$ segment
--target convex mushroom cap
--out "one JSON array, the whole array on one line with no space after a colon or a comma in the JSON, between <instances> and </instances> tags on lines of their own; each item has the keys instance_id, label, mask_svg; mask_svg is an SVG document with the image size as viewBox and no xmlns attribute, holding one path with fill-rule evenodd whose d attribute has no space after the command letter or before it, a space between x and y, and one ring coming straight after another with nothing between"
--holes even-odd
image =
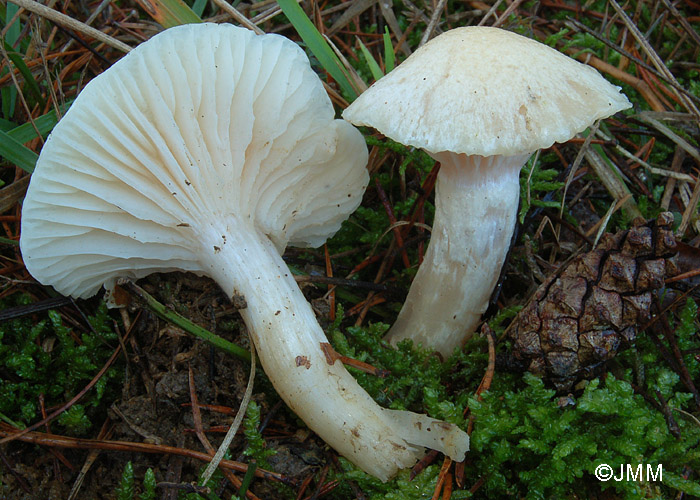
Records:
<instances>
[{"instance_id":1,"label":"convex mushroom cap","mask_svg":"<svg viewBox=\"0 0 700 500\"><path fill-rule=\"evenodd\" d=\"M390 73L376 82L343 112L343 117L355 125L370 126L396 141L434 153L448 151L459 154L488 156L529 154L558 142L565 142L598 120L630 107L629 100L594 69L578 62L544 44L502 29L487 27L464 27L447 31L420 48Z\"/></svg>"},{"instance_id":2,"label":"convex mushroom cap","mask_svg":"<svg viewBox=\"0 0 700 500\"><path fill-rule=\"evenodd\" d=\"M519 194L518 173L532 152L568 140L598 120L631 106L627 98L596 71L539 42L498 28L466 27L445 32L419 49L393 71L375 83L344 111L343 117L355 125L371 126L396 141L423 149L441 163L436 186L436 210L430 245L396 322L386 336L393 343L409 338L448 356L475 330L496 283L513 233Z\"/></svg>"},{"instance_id":3,"label":"convex mushroom cap","mask_svg":"<svg viewBox=\"0 0 700 500\"><path fill-rule=\"evenodd\" d=\"M461 461L468 447L468 436L458 428L413 413L384 410L374 402L339 362L329 364L321 347L328 340L280 255L287 244L317 246L334 233L359 204L368 180L366 146L361 134L345 121L335 119L332 104L300 47L279 35L256 36L247 30L228 25L198 24L169 29L141 45L88 84L50 136L41 153L24 202L20 246L28 269L37 280L73 297L88 297L121 277L138 278L157 271L185 270L213 277L228 296L243 295L248 306L240 310L267 375L284 401L331 446L369 473L385 480L402 468L412 465L428 445Z\"/></svg>"}]
</instances>

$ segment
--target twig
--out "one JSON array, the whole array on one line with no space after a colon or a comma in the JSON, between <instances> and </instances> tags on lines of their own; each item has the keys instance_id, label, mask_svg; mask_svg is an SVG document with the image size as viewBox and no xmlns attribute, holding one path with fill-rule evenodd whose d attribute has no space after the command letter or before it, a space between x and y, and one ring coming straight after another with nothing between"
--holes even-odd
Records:
<instances>
[{"instance_id":1,"label":"twig","mask_svg":"<svg viewBox=\"0 0 700 500\"><path fill-rule=\"evenodd\" d=\"M490 328L487 323L483 323L481 330L481 334L486 336L488 343L488 353L489 357L486 371L479 386L475 392L478 401L482 400L481 394L489 390L495 374L495 344L493 331Z\"/></svg>"},{"instance_id":2,"label":"twig","mask_svg":"<svg viewBox=\"0 0 700 500\"><path fill-rule=\"evenodd\" d=\"M440 163L436 161L431 170L425 178L421 187L421 193L417 200L414 203L408 227L402 228L402 235L405 236L415 224L424 206L425 202L435 186L440 168Z\"/></svg>"},{"instance_id":3,"label":"twig","mask_svg":"<svg viewBox=\"0 0 700 500\"><path fill-rule=\"evenodd\" d=\"M28 187L30 176L23 177L0 189L0 214L15 206L18 201L24 196Z\"/></svg>"},{"instance_id":4,"label":"twig","mask_svg":"<svg viewBox=\"0 0 700 500\"><path fill-rule=\"evenodd\" d=\"M698 203L700 200L700 181L696 182L694 187L689 201L686 208L683 213L681 222L676 232L677 235L680 236L684 234L693 217L694 217L697 211ZM697 225L696 228L697 231Z\"/></svg>"},{"instance_id":5,"label":"twig","mask_svg":"<svg viewBox=\"0 0 700 500\"><path fill-rule=\"evenodd\" d=\"M393 227L397 222L390 203L378 179L375 177L376 188L378 195L388 217L390 223ZM396 226L393 231L397 246L400 250L403 262L406 268L410 268L411 264L407 253L404 247L402 233Z\"/></svg>"},{"instance_id":6,"label":"twig","mask_svg":"<svg viewBox=\"0 0 700 500\"><path fill-rule=\"evenodd\" d=\"M88 472L96 460L100 453L100 450L95 449L90 451L79 473L74 482L68 497L67 500L73 500L77 497L84 480ZM98 434L98 439L107 439L112 436L113 427L108 417L103 424Z\"/></svg>"},{"instance_id":7,"label":"twig","mask_svg":"<svg viewBox=\"0 0 700 500\"><path fill-rule=\"evenodd\" d=\"M585 153L585 157L593 168L596 174L613 198L617 200L624 200L623 208L627 211L629 216L633 219L642 215L637 207L631 194L629 190L625 184L616 173L611 166L607 164L603 158L596 152L592 149L588 149Z\"/></svg>"},{"instance_id":8,"label":"twig","mask_svg":"<svg viewBox=\"0 0 700 500\"><path fill-rule=\"evenodd\" d=\"M496 17L496 20L498 20L498 16L496 15L496 11L503 1L504 0L496 0L485 15L483 17L478 24L478 26L483 26L487 22L488 18L492 16Z\"/></svg>"},{"instance_id":9,"label":"twig","mask_svg":"<svg viewBox=\"0 0 700 500\"><path fill-rule=\"evenodd\" d=\"M480 487L485 483L488 476L484 475L484 476L480 477L478 481L470 488L469 493L473 496Z\"/></svg>"},{"instance_id":10,"label":"twig","mask_svg":"<svg viewBox=\"0 0 700 500\"><path fill-rule=\"evenodd\" d=\"M445 485L448 475L449 469L452 463L452 461L449 457L445 457L438 476L435 489L431 500L439 500L440 493ZM451 476L450 478L450 490L451 488Z\"/></svg>"},{"instance_id":11,"label":"twig","mask_svg":"<svg viewBox=\"0 0 700 500\"><path fill-rule=\"evenodd\" d=\"M429 465L436 459L439 453L435 450L429 450L413 467L410 472L409 476L409 480L412 480Z\"/></svg>"},{"instance_id":12,"label":"twig","mask_svg":"<svg viewBox=\"0 0 700 500\"><path fill-rule=\"evenodd\" d=\"M682 382L693 396L696 407L696 409L700 409L700 394L696 387L685 363L674 332L669 323L667 315L664 312L660 314L662 320L656 323L660 328L670 347L678 368L677 372Z\"/></svg>"},{"instance_id":13,"label":"twig","mask_svg":"<svg viewBox=\"0 0 700 500\"><path fill-rule=\"evenodd\" d=\"M375 282L377 283L381 282L387 271L392 267L394 260L394 251L396 247L396 242L394 239L385 253L384 257L375 276ZM369 292L365 301L365 304L359 312L357 320L355 322L355 326L360 326L364 320L365 317L371 306L377 303L372 301L372 300L376 294L375 292Z\"/></svg>"},{"instance_id":14,"label":"twig","mask_svg":"<svg viewBox=\"0 0 700 500\"><path fill-rule=\"evenodd\" d=\"M396 287L383 284L357 280L327 276L307 275L295 275L294 278L297 283L317 283L330 285L363 289L381 292L398 293L400 290Z\"/></svg>"},{"instance_id":15,"label":"twig","mask_svg":"<svg viewBox=\"0 0 700 500\"><path fill-rule=\"evenodd\" d=\"M163 442L162 438L137 425L131 421L131 419L127 418L119 408L115 402L110 408L132 431L146 440L146 442L152 443L158 445L162 444Z\"/></svg>"},{"instance_id":16,"label":"twig","mask_svg":"<svg viewBox=\"0 0 700 500\"><path fill-rule=\"evenodd\" d=\"M662 0L663 4L668 10L677 20L681 25L688 35L694 40L697 45L700 45L700 36L695 30L689 23L686 19L684 14L680 13L677 9L672 3L667 0Z\"/></svg>"},{"instance_id":17,"label":"twig","mask_svg":"<svg viewBox=\"0 0 700 500\"><path fill-rule=\"evenodd\" d=\"M336 314L336 299L335 286L331 286L323 297L328 297L328 301L330 309L330 320L335 322ZM331 260L330 255L327 244L324 244L324 253L326 269L326 274L328 278L333 278L333 269Z\"/></svg>"},{"instance_id":18,"label":"twig","mask_svg":"<svg viewBox=\"0 0 700 500\"><path fill-rule=\"evenodd\" d=\"M392 4L391 0L378 0L378 1L382 15L389 26L392 32L398 41L395 50L400 51L406 56L410 56L411 52L409 45L404 40L404 35L402 32L397 19L392 9Z\"/></svg>"},{"instance_id":19,"label":"twig","mask_svg":"<svg viewBox=\"0 0 700 500\"><path fill-rule=\"evenodd\" d=\"M623 198L615 201L615 203L610 206L604 217L599 220L587 233L589 237L597 228L596 236L593 243L593 250L596 247L600 239L604 233L608 223L613 214L622 206L632 197L631 192Z\"/></svg>"},{"instance_id":20,"label":"twig","mask_svg":"<svg viewBox=\"0 0 700 500\"><path fill-rule=\"evenodd\" d=\"M445 479L443 485L443 491L442 500L450 500L453 486L453 475L448 471L446 472Z\"/></svg>"},{"instance_id":21,"label":"twig","mask_svg":"<svg viewBox=\"0 0 700 500\"><path fill-rule=\"evenodd\" d=\"M263 30L253 23L245 16L233 6L224 0L213 0L214 3L237 21L247 28L251 30L257 34L264 34Z\"/></svg>"},{"instance_id":22,"label":"twig","mask_svg":"<svg viewBox=\"0 0 700 500\"><path fill-rule=\"evenodd\" d=\"M360 15L376 3L376 0L354 0L356 1L342 3L339 7L346 8L345 12L326 30L326 36L332 36L344 27L354 18ZM331 9L325 9L324 14L329 10Z\"/></svg>"},{"instance_id":23,"label":"twig","mask_svg":"<svg viewBox=\"0 0 700 500\"><path fill-rule=\"evenodd\" d=\"M228 449L245 415L252 393L256 364L253 340L249 338L251 347L251 366L247 386L237 414L222 443L206 469L202 476L202 484L205 485L211 477L215 470L223 460L224 455Z\"/></svg>"},{"instance_id":24,"label":"twig","mask_svg":"<svg viewBox=\"0 0 700 500\"><path fill-rule=\"evenodd\" d=\"M683 138L677 134L654 116L654 114L647 112L641 112L634 116L638 119L651 125L664 135L673 141L681 147L698 162L700 163L700 151L689 143Z\"/></svg>"},{"instance_id":25,"label":"twig","mask_svg":"<svg viewBox=\"0 0 700 500\"><path fill-rule=\"evenodd\" d=\"M627 28L639 44L650 59L658 71L670 81L678 84L676 78L667 67L661 58L651 46L644 36L633 21L629 17L616 0L609 0L612 6L625 24ZM681 100L688 111L692 113L700 120L700 112L694 104L684 93L679 93L674 87L674 91Z\"/></svg>"},{"instance_id":26,"label":"twig","mask_svg":"<svg viewBox=\"0 0 700 500\"><path fill-rule=\"evenodd\" d=\"M669 431L675 438L680 439L681 435L680 432L680 428L674 417L668 404L666 400L658 389L655 389L655 393L659 402L661 407L661 411L665 418Z\"/></svg>"},{"instance_id":27,"label":"twig","mask_svg":"<svg viewBox=\"0 0 700 500\"><path fill-rule=\"evenodd\" d=\"M566 179L562 196L562 200L559 212L559 216L562 217L566 200L566 195L569 187L584 157L585 152L588 150L595 134L598 129L600 124L600 120L597 120L590 128L588 135L586 136L583 144L579 150L575 159L569 171L569 173ZM534 164L530 173L534 172ZM528 181L528 195L529 193L529 183ZM558 231L556 235L559 235Z\"/></svg>"},{"instance_id":28,"label":"twig","mask_svg":"<svg viewBox=\"0 0 700 500\"><path fill-rule=\"evenodd\" d=\"M4 442L9 439L17 439L39 445L73 449L95 449L130 452L155 453L177 455L208 462L211 458L208 454L192 450L165 445L158 445L146 443L119 441L76 438L58 435L27 431L20 434L17 429L7 424L0 423L0 436L6 436L0 441ZM281 474L257 468L255 475L260 478L273 480L293 486L297 483L295 479L287 477ZM248 468L247 464L229 460L222 460L219 466L232 470L245 473Z\"/></svg>"},{"instance_id":29,"label":"twig","mask_svg":"<svg viewBox=\"0 0 700 500\"><path fill-rule=\"evenodd\" d=\"M666 183L663 196L660 205L663 210L668 211L676 186L676 179L673 177L669 177ZM671 165L671 171L675 172L679 172L682 164L685 158L685 151L680 146L676 145Z\"/></svg>"},{"instance_id":30,"label":"twig","mask_svg":"<svg viewBox=\"0 0 700 500\"><path fill-rule=\"evenodd\" d=\"M520 5L524 0L513 0L510 4L502 14L495 21L492 26L495 27L499 27Z\"/></svg>"},{"instance_id":31,"label":"twig","mask_svg":"<svg viewBox=\"0 0 700 500\"><path fill-rule=\"evenodd\" d=\"M447 0L439 0L438 4L434 8L428 25L419 44L419 47L422 46L429 40L433 33L441 16L442 11L444 8Z\"/></svg>"},{"instance_id":32,"label":"twig","mask_svg":"<svg viewBox=\"0 0 700 500\"><path fill-rule=\"evenodd\" d=\"M367 363L342 355L333 349L333 347L328 343L325 342L320 344L322 350L326 358L326 360L329 365L333 365L337 361L339 361L345 365L353 367L363 372L382 378L386 377L391 373L387 370L379 369ZM299 359L296 363L300 363Z\"/></svg>"},{"instance_id":33,"label":"twig","mask_svg":"<svg viewBox=\"0 0 700 500\"><path fill-rule=\"evenodd\" d=\"M569 27L587 33L617 52L621 55L629 59L639 66L655 74L659 77L667 84L674 88L678 91L686 94L689 98L700 102L700 98L692 94L675 81L668 79L665 75L661 74L653 67L612 41L607 37L600 34L596 31L590 28L581 22L571 18L569 18L564 24Z\"/></svg>"},{"instance_id":34,"label":"twig","mask_svg":"<svg viewBox=\"0 0 700 500\"><path fill-rule=\"evenodd\" d=\"M72 304L71 298L60 296L39 301L35 303L22 306L13 307L0 311L0 322L36 313Z\"/></svg>"},{"instance_id":35,"label":"twig","mask_svg":"<svg viewBox=\"0 0 700 500\"><path fill-rule=\"evenodd\" d=\"M59 25L72 29L125 53L128 53L132 48L120 41L86 24L76 20L67 15L45 6L33 0L9 0L13 3L25 9L49 20Z\"/></svg>"},{"instance_id":36,"label":"twig","mask_svg":"<svg viewBox=\"0 0 700 500\"><path fill-rule=\"evenodd\" d=\"M196 386L194 378L194 373L191 366L188 363L188 381L193 419L195 433L200 442L208 453L214 458L216 450L205 435L202 424L201 413L196 391ZM241 489L242 481L229 470L221 469L227 480L237 489ZM204 487L210 478L211 474L207 475L206 474L210 467L212 471L216 469L216 463L212 460L209 465L202 481L201 487ZM214 467L211 467L214 462Z\"/></svg>"}]
</instances>

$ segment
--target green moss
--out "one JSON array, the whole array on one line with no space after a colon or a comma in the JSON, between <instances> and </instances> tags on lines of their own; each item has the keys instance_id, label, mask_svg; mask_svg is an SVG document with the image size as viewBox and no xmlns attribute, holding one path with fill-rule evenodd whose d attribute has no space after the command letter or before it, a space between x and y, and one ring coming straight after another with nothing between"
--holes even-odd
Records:
<instances>
[{"instance_id":1,"label":"green moss","mask_svg":"<svg viewBox=\"0 0 700 500\"><path fill-rule=\"evenodd\" d=\"M390 371L390 376L383 378L361 372L351 367L348 368L368 392L380 405L394 409L426 412L432 416L458 424L464 424L462 416L466 402L466 395L449 398L447 378L455 367L455 363L442 363L438 357L428 355L427 351L413 349L409 341L399 343L398 349L391 348L381 339L389 326L382 323L376 323L365 328L353 327L347 328L347 334L343 334L338 328L332 328L328 334L335 348L339 353L370 364L377 368ZM340 309L338 317L343 313Z\"/></svg>"},{"instance_id":2,"label":"green moss","mask_svg":"<svg viewBox=\"0 0 700 500\"><path fill-rule=\"evenodd\" d=\"M531 207L537 207L560 208L561 202L551 198L553 193L557 192L564 187L565 182L554 181L560 174L559 170L543 168L543 165L551 160L550 155L544 155L536 159L537 154L532 156L528 161L521 171L520 178L520 202L519 221L522 224Z\"/></svg>"},{"instance_id":3,"label":"green moss","mask_svg":"<svg viewBox=\"0 0 700 500\"><path fill-rule=\"evenodd\" d=\"M275 454L275 450L267 448L264 440L259 430L260 426L260 408L258 404L252 401L247 405L246 416L243 422L244 434L247 440L247 446L243 453L255 459L260 467L267 469L272 469L267 458Z\"/></svg>"},{"instance_id":4,"label":"green moss","mask_svg":"<svg viewBox=\"0 0 700 500\"><path fill-rule=\"evenodd\" d=\"M102 303L93 316L88 318L94 332L78 332L64 323L59 313L55 311L49 311L38 322L34 316L11 320L0 325L0 412L13 421L26 425L40 418L39 409L39 399L43 396L46 407L63 404L74 396L93 378L109 357L117 343L117 337L112 330L106 307ZM119 374L115 369L109 369L82 401L60 417L58 423L70 434L82 434L90 428L92 419L112 380ZM30 302L29 296L19 295L3 302L2 307L25 305Z\"/></svg>"},{"instance_id":5,"label":"green moss","mask_svg":"<svg viewBox=\"0 0 700 500\"><path fill-rule=\"evenodd\" d=\"M124 468L121 479L120 484L115 492L115 497L119 500L154 500L157 498L156 493L156 479L153 471L150 467L145 473L140 495L136 496L137 485L134 476L134 469L130 460Z\"/></svg>"},{"instance_id":6,"label":"green moss","mask_svg":"<svg viewBox=\"0 0 700 500\"><path fill-rule=\"evenodd\" d=\"M632 389L634 351L629 350L618 356L624 378L619 380L608 374L604 381L597 379L585 383L576 395L559 396L540 379L530 374L513 374L497 369L492 386L479 402L473 395L485 372L488 359L486 339L476 336L445 363L406 342L393 350L381 340L388 326L380 323L341 331L342 308L328 334L337 351L391 372L388 378L380 378L350 369L364 388L383 406L424 412L467 428L463 410L468 406L474 420L471 447L466 466L467 490L483 477L484 481L473 498L592 498L608 488L614 490L616 498L671 498L680 491L691 495L700 488L697 478L684 479L688 467L696 470L700 465L700 427L690 419L677 418L680 430L680 439L670 433L664 415ZM342 481L335 499L352 494L344 480L354 480L370 499L429 499L433 493L439 467L433 464L409 482L407 470L388 483L380 483L343 460L343 472L337 476ZM650 393L657 389L667 400L671 408L691 412L692 397L684 391L678 377L665 363L654 346L641 334L637 349L647 366L646 384ZM653 471L662 464L662 481L598 481L593 473L600 464L609 464L618 476L621 466L651 465ZM698 349L695 302L690 300L679 310L677 324L672 326L688 358ZM503 309L490 324L498 336L518 308ZM468 498L468 492L453 490L452 498ZM697 369L694 365L693 376L697 377Z\"/></svg>"},{"instance_id":7,"label":"green moss","mask_svg":"<svg viewBox=\"0 0 700 500\"><path fill-rule=\"evenodd\" d=\"M382 499L393 500L413 500L423 499L428 500L432 498L435 488L440 467L435 465L429 466L420 474L410 481L410 471L406 470L400 471L395 479L386 483L382 483L361 472L346 460L341 458L340 460L342 472L336 476L343 481L335 493L333 497L338 499L349 498L354 498L353 492L347 485L348 480L355 482L369 500L378 500ZM451 500L458 500L471 497L466 491L452 491Z\"/></svg>"},{"instance_id":8,"label":"green moss","mask_svg":"<svg viewBox=\"0 0 700 500\"><path fill-rule=\"evenodd\" d=\"M470 398L470 407L475 419L472 446L474 461L468 468L474 475L488 472L483 488L485 497L492 498L505 494L515 494L524 498L542 498L563 497L572 493L586 496L597 489L613 488L621 498L639 498L641 490L664 489L668 486L665 482L622 481L598 482L593 475L596 466L605 463L617 470L624 464L663 464L664 472L679 474L685 465L698 467L697 454L693 460L689 451L696 448L700 440L700 429L693 425L682 424L682 439L675 439L668 430L663 415L648 405L641 396L636 395L628 382L608 377L604 386L596 379L587 384L583 393L573 406L561 408L553 391L546 388L540 379L526 373L524 377L525 387L517 391L506 388L508 384L496 383L480 402Z\"/></svg>"}]
</instances>

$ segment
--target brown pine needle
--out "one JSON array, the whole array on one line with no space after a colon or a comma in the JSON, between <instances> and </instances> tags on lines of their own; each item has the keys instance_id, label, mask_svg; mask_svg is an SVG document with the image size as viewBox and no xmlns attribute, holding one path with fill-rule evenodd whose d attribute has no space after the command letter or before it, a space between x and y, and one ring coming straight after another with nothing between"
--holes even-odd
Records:
<instances>
[{"instance_id":1,"label":"brown pine needle","mask_svg":"<svg viewBox=\"0 0 700 500\"><path fill-rule=\"evenodd\" d=\"M44 446L73 449L96 449L117 451L166 454L177 455L208 462L211 458L208 454L191 450L165 445L159 445L146 443L76 438L65 436L36 432L26 432L19 437L14 438L18 433L16 428L4 423L0 422L0 436L9 437L22 441ZM255 472L255 477L272 480L293 486L298 482L281 474L265 470L258 467ZM248 470L247 464L229 460L222 460L218 466L226 469L244 473Z\"/></svg>"},{"instance_id":2,"label":"brown pine needle","mask_svg":"<svg viewBox=\"0 0 700 500\"><path fill-rule=\"evenodd\" d=\"M86 24L76 20L67 15L45 6L33 0L10 0L15 4L23 8L55 23L64 27L74 30L127 54L131 49L128 45Z\"/></svg>"},{"instance_id":3,"label":"brown pine needle","mask_svg":"<svg viewBox=\"0 0 700 500\"><path fill-rule=\"evenodd\" d=\"M329 365L333 365L337 361L341 361L344 365L353 367L363 372L382 378L387 377L390 373L389 371L377 368L367 363L342 355L335 351L331 345L327 343L321 343L321 348Z\"/></svg>"}]
</instances>

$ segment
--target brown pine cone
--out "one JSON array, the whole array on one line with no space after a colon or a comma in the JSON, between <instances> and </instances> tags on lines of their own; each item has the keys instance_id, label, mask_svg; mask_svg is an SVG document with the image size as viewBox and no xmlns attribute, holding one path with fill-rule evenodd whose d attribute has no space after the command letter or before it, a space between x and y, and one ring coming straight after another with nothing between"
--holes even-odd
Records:
<instances>
[{"instance_id":1,"label":"brown pine cone","mask_svg":"<svg viewBox=\"0 0 700 500\"><path fill-rule=\"evenodd\" d=\"M507 330L507 334L513 341L512 358L534 373L548 378L558 390L568 390L576 380L594 375L597 367L613 357L624 344L635 340L638 327L649 321L653 293L664 286L665 278L676 274L676 240L670 227L673 222L672 213L662 213L657 219L646 224L641 220L630 229L613 234L606 233L595 250L577 256L540 286L528 304L521 310Z\"/></svg>"}]
</instances>

